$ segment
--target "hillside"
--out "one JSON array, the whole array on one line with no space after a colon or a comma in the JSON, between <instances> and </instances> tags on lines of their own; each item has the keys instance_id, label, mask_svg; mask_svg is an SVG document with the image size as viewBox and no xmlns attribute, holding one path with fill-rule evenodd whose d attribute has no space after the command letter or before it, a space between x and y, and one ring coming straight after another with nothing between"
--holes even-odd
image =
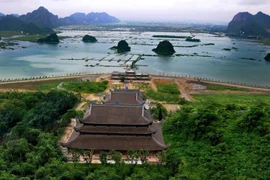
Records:
<instances>
[{"instance_id":1,"label":"hillside","mask_svg":"<svg viewBox=\"0 0 270 180\"><path fill-rule=\"evenodd\" d=\"M33 11L34 12L28 13L25 15L20 16L19 18L23 21L27 23L28 23L32 22L41 27L45 27L54 28L58 26L59 25L59 21L58 16L55 15L50 12L45 8L43 7L39 7L38 9Z\"/></svg>"},{"instance_id":2,"label":"hillside","mask_svg":"<svg viewBox=\"0 0 270 180\"><path fill-rule=\"evenodd\" d=\"M92 12L88 14L82 13L75 13L68 17L62 18L59 20L61 25L65 26L66 25L82 25L93 24L110 23L116 23L120 22L120 20L114 17L109 15L109 14L103 12L101 13L96 13Z\"/></svg>"},{"instance_id":3,"label":"hillside","mask_svg":"<svg viewBox=\"0 0 270 180\"><path fill-rule=\"evenodd\" d=\"M83 25L92 24L111 23L115 23L120 22L120 20L103 12L104 13L94 13L92 12L88 14L80 13L76 13L68 17L62 18L58 18L58 16L53 14L44 7L39 7L38 9L24 15L19 16L18 14L7 15L0 13L0 31L22 31L26 33L33 34L49 34L55 32L51 29L61 26L72 25Z\"/></svg>"},{"instance_id":4,"label":"hillside","mask_svg":"<svg viewBox=\"0 0 270 180\"><path fill-rule=\"evenodd\" d=\"M241 12L237 14L236 14L232 20L228 25L227 32L230 35L244 37L269 37L270 35L270 16L265 14L261 12L259 12L255 15L253 15L247 12Z\"/></svg>"},{"instance_id":5,"label":"hillside","mask_svg":"<svg viewBox=\"0 0 270 180\"><path fill-rule=\"evenodd\" d=\"M44 34L53 32L53 30L48 28L41 28L36 25L37 24L31 23L26 23L21 20L20 19L16 17L11 15L7 15L7 16L0 17L0 31L19 31L19 32L23 31L24 33L33 34Z\"/></svg>"},{"instance_id":6,"label":"hillside","mask_svg":"<svg viewBox=\"0 0 270 180\"><path fill-rule=\"evenodd\" d=\"M53 14L45 8L44 7L40 7L37 9L30 13L28 13L19 17L23 22L29 23L31 22L36 24L41 27L43 27L54 28L59 26L74 25L85 25L92 24L111 23L115 23L120 22L120 20L112 16L111 16L104 12L100 13L96 13L92 12L88 14L82 13L76 13L64 18L58 18L58 16Z\"/></svg>"}]
</instances>

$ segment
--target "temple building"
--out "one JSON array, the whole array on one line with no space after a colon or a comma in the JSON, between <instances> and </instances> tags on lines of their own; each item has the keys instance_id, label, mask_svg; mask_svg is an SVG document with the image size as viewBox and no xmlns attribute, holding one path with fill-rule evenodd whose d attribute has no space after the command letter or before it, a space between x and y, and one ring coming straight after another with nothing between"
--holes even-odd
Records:
<instances>
[{"instance_id":1,"label":"temple building","mask_svg":"<svg viewBox=\"0 0 270 180\"><path fill-rule=\"evenodd\" d=\"M128 81L149 81L151 78L149 74L147 73L137 73L134 71L130 70L128 71L122 72L114 71L111 76L111 79L114 80L121 80L123 78Z\"/></svg>"},{"instance_id":2,"label":"temple building","mask_svg":"<svg viewBox=\"0 0 270 180\"><path fill-rule=\"evenodd\" d=\"M154 162L156 157L154 157L156 153L167 149L167 147L164 143L161 127L161 122L154 122L150 114L149 110L146 109L139 90L130 90L127 89L123 90L116 90L112 91L103 102L103 104L99 104L91 103L83 119L77 119L77 122L73 132L69 139L66 143L61 143L62 146L68 149L72 149L95 150L95 155L93 160L98 160L98 154L103 151L110 151L114 150L122 153L122 159L125 160L125 154L130 150L137 150L135 151L144 150L149 151L153 157L149 157L149 160Z\"/></svg>"}]
</instances>

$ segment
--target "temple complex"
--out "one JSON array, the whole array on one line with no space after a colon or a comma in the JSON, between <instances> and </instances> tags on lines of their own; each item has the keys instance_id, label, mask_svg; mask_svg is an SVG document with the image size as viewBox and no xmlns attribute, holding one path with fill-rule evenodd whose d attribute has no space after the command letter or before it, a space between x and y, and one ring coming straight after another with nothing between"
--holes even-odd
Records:
<instances>
[{"instance_id":1,"label":"temple complex","mask_svg":"<svg viewBox=\"0 0 270 180\"><path fill-rule=\"evenodd\" d=\"M134 71L130 70L128 71L122 72L114 71L111 76L111 79L114 80L121 80L123 78L128 81L149 81L151 77L150 76L148 73L137 73Z\"/></svg>"},{"instance_id":2,"label":"temple complex","mask_svg":"<svg viewBox=\"0 0 270 180\"><path fill-rule=\"evenodd\" d=\"M69 150L72 149L95 150L93 161L97 162L99 159L99 153L103 151L109 152L113 150L121 152L123 161L126 157L127 151L132 150L140 151L141 150L149 151L150 153L148 160L154 162L158 160L155 154L168 148L164 143L161 127L161 122L154 122L150 115L150 111L146 109L139 90L130 90L126 89L124 90L115 90L111 92L101 104L91 103L83 119L78 119L71 136L66 143L61 143L61 145Z\"/></svg>"}]
</instances>

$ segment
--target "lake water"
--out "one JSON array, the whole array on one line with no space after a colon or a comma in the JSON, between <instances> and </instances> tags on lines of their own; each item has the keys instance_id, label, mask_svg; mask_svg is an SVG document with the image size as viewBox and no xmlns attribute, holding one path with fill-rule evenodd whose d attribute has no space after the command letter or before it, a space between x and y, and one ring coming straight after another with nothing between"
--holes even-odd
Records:
<instances>
[{"instance_id":1,"label":"lake water","mask_svg":"<svg viewBox=\"0 0 270 180\"><path fill-rule=\"evenodd\" d=\"M63 39L59 45L50 45L25 42L19 42L20 46L25 46L28 48L17 48L14 50L0 50L0 79L10 79L26 77L62 74L81 72L111 72L115 70L125 71L123 68L91 67L85 67L86 62L82 61L72 61L60 60L63 58L102 58L114 53L109 48L115 45L122 39L126 40L131 46L131 52L128 54L140 54L155 55L152 49L156 47L158 43L165 39L159 38L153 38L152 35L170 35L187 36L191 34L187 33L179 33L145 32L141 33L133 32L98 32L76 31L65 31L59 36L68 36L72 38ZM176 54L187 54L191 55L195 53L202 55L212 57L186 56L177 57L149 56L145 56L143 60L138 62L138 64L150 65L147 67L140 67L138 71L159 74L176 74L180 75L213 79L217 80L244 83L255 85L265 85L270 86L270 63L264 60L265 55L270 51L270 47L250 41L244 40L233 39L226 37L218 37L208 34L195 34L197 38L201 40L201 43L191 42L187 42L182 39L167 39L175 46ZM98 43L83 43L81 40L84 34L90 34L96 36ZM93 64L99 63L105 65L115 65L120 64L115 61L109 62L89 62ZM223 48L231 48L236 47L230 51L223 51ZM195 47L176 47L179 46L192 46L199 45ZM216 45L204 45L208 43L213 43ZM253 58L253 61L246 59Z\"/></svg>"}]
</instances>

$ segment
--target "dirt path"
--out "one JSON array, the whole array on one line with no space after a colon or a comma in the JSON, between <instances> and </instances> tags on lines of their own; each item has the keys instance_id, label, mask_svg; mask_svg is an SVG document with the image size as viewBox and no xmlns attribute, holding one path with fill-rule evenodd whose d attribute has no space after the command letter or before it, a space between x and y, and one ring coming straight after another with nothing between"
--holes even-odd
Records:
<instances>
[{"instance_id":1,"label":"dirt path","mask_svg":"<svg viewBox=\"0 0 270 180\"><path fill-rule=\"evenodd\" d=\"M181 94L180 97L184 98L188 101L190 101L194 100L192 96L190 94L191 90L190 92L190 88L188 84L182 79L176 79L175 82L177 85Z\"/></svg>"},{"instance_id":2,"label":"dirt path","mask_svg":"<svg viewBox=\"0 0 270 180\"><path fill-rule=\"evenodd\" d=\"M157 88L154 82L155 79L151 79L150 83L149 84L151 88L155 91L157 91Z\"/></svg>"},{"instance_id":3,"label":"dirt path","mask_svg":"<svg viewBox=\"0 0 270 180\"><path fill-rule=\"evenodd\" d=\"M31 90L21 89L1 89L1 86L0 88L0 92L37 92L35 90Z\"/></svg>"},{"instance_id":4,"label":"dirt path","mask_svg":"<svg viewBox=\"0 0 270 180\"><path fill-rule=\"evenodd\" d=\"M247 86L239 85L224 83L215 82L205 81L201 81L201 82L206 84L217 85L224 86L233 87L245 89L258 92L258 91L262 92L266 92L270 93L270 89L263 88L257 87L251 87Z\"/></svg>"}]
</instances>

